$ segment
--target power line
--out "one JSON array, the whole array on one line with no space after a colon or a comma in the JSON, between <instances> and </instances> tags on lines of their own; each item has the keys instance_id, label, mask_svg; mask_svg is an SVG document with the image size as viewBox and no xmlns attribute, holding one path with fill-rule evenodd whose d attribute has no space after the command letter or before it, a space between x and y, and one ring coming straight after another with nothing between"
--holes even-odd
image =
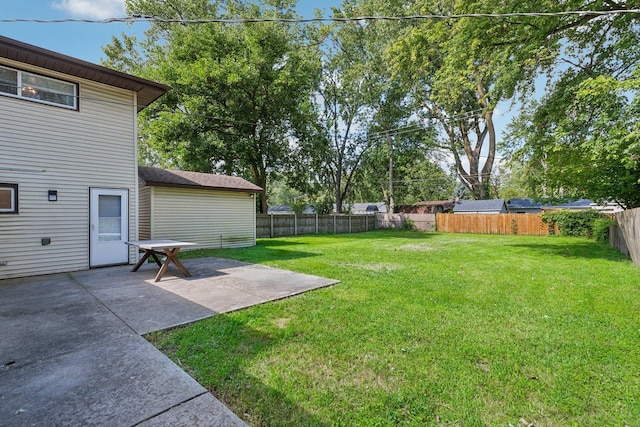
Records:
<instances>
[{"instance_id":1,"label":"power line","mask_svg":"<svg viewBox=\"0 0 640 427\"><path fill-rule=\"evenodd\" d=\"M53 19L36 19L24 18L0 19L0 23L84 23L99 24L122 23L150 22L165 23L194 24L206 24L210 23L229 24L264 23L288 23L292 24L313 23L348 23L366 21L400 21L423 20L453 20L467 18L493 18L530 17L551 17L574 16L582 17L587 16L595 17L628 14L640 14L640 9L616 9L614 10L601 10L545 12L482 13L446 14L438 14L391 16L330 17L310 18L270 18L266 17L246 18L203 18L189 19L165 18L153 15L146 15L136 14L125 17L115 17L103 19L79 19L75 18Z\"/></svg>"},{"instance_id":2,"label":"power line","mask_svg":"<svg viewBox=\"0 0 640 427\"><path fill-rule=\"evenodd\" d=\"M276 125L254 122L242 121L206 114L176 110L170 110L165 107L154 112L158 114L174 114L187 117L195 117L203 119L215 120L226 126L231 127L235 125L258 126L263 126L266 128L274 128L278 126ZM386 138L388 136L396 137L405 134L430 130L419 123L410 125L387 129L379 131L366 135L368 140L377 140ZM64 97L76 99L78 102L85 101L115 105L124 107L133 108L134 104L123 101L119 101L88 96L62 94ZM51 105L51 102L44 101L16 95L0 92L1 96L7 96L16 99L30 101L47 105ZM5 84L4 87L19 90L19 86Z\"/></svg>"}]
</instances>

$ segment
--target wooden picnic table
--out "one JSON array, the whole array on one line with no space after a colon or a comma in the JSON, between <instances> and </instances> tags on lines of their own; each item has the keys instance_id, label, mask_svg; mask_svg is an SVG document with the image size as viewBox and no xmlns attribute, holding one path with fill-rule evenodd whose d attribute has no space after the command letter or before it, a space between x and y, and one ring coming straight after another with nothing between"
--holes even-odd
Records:
<instances>
[{"instance_id":1,"label":"wooden picnic table","mask_svg":"<svg viewBox=\"0 0 640 427\"><path fill-rule=\"evenodd\" d=\"M138 241L129 241L124 243L128 245L138 247L144 254L137 264L132 268L131 272L136 272L144 263L150 257L157 263L160 268L155 278L155 282L159 282L172 261L182 273L187 277L191 277L190 273L176 257L181 248L199 245L195 243L170 240L140 240ZM164 263L162 263L158 255L162 255L166 256Z\"/></svg>"}]
</instances>

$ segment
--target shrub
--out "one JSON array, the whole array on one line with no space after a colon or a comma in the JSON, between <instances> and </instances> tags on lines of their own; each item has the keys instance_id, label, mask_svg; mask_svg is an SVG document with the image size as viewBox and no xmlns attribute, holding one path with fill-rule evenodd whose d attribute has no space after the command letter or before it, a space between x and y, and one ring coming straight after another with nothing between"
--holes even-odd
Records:
<instances>
[{"instance_id":1,"label":"shrub","mask_svg":"<svg viewBox=\"0 0 640 427\"><path fill-rule=\"evenodd\" d=\"M540 219L549 226L550 234L556 234L552 231L557 227L561 236L594 238L594 234L596 221L602 219L602 215L595 211L576 211L563 210L543 213ZM598 226L603 228L603 225Z\"/></svg>"},{"instance_id":2,"label":"shrub","mask_svg":"<svg viewBox=\"0 0 640 427\"><path fill-rule=\"evenodd\" d=\"M315 207L317 213L321 215L330 214L333 212L334 205L331 197L325 195L316 198L311 202Z\"/></svg>"},{"instance_id":3,"label":"shrub","mask_svg":"<svg viewBox=\"0 0 640 427\"><path fill-rule=\"evenodd\" d=\"M402 226L402 230L411 231L415 230L416 229L414 221L410 218L404 218L404 220Z\"/></svg>"},{"instance_id":4,"label":"shrub","mask_svg":"<svg viewBox=\"0 0 640 427\"><path fill-rule=\"evenodd\" d=\"M602 242L607 242L609 238L609 227L618 223L614 220L609 218L599 218L593 221L593 237L595 241Z\"/></svg>"},{"instance_id":5,"label":"shrub","mask_svg":"<svg viewBox=\"0 0 640 427\"><path fill-rule=\"evenodd\" d=\"M303 199L299 199L290 204L291 210L297 215L302 215L305 210L307 206L307 202Z\"/></svg>"}]
</instances>

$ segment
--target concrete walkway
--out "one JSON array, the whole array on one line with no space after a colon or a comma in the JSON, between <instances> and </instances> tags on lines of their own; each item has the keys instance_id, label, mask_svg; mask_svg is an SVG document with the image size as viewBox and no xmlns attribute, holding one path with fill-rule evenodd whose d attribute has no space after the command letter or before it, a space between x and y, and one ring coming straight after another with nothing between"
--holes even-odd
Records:
<instances>
[{"instance_id":1,"label":"concrete walkway","mask_svg":"<svg viewBox=\"0 0 640 427\"><path fill-rule=\"evenodd\" d=\"M332 284L336 281L259 266L212 258L184 261L185 266L193 273L193 278L181 278L176 270L169 270L160 283L154 283L155 265L149 264L136 273L131 273L128 266L101 269L72 273L0 281L0 426L50 425L167 426L240 426L245 424L200 385L143 338L141 334L191 322L214 315L285 297Z\"/></svg>"}]
</instances>

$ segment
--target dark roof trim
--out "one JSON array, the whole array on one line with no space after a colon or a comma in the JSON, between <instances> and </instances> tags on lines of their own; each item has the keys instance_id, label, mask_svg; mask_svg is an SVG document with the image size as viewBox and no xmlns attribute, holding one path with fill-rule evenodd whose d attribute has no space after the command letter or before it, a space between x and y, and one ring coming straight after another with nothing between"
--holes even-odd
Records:
<instances>
[{"instance_id":1,"label":"dark roof trim","mask_svg":"<svg viewBox=\"0 0 640 427\"><path fill-rule=\"evenodd\" d=\"M137 77L85 61L58 53L2 36L0 36L0 57L57 72L127 90L138 92L138 111L142 110L168 91L170 87L160 83Z\"/></svg>"}]
</instances>

